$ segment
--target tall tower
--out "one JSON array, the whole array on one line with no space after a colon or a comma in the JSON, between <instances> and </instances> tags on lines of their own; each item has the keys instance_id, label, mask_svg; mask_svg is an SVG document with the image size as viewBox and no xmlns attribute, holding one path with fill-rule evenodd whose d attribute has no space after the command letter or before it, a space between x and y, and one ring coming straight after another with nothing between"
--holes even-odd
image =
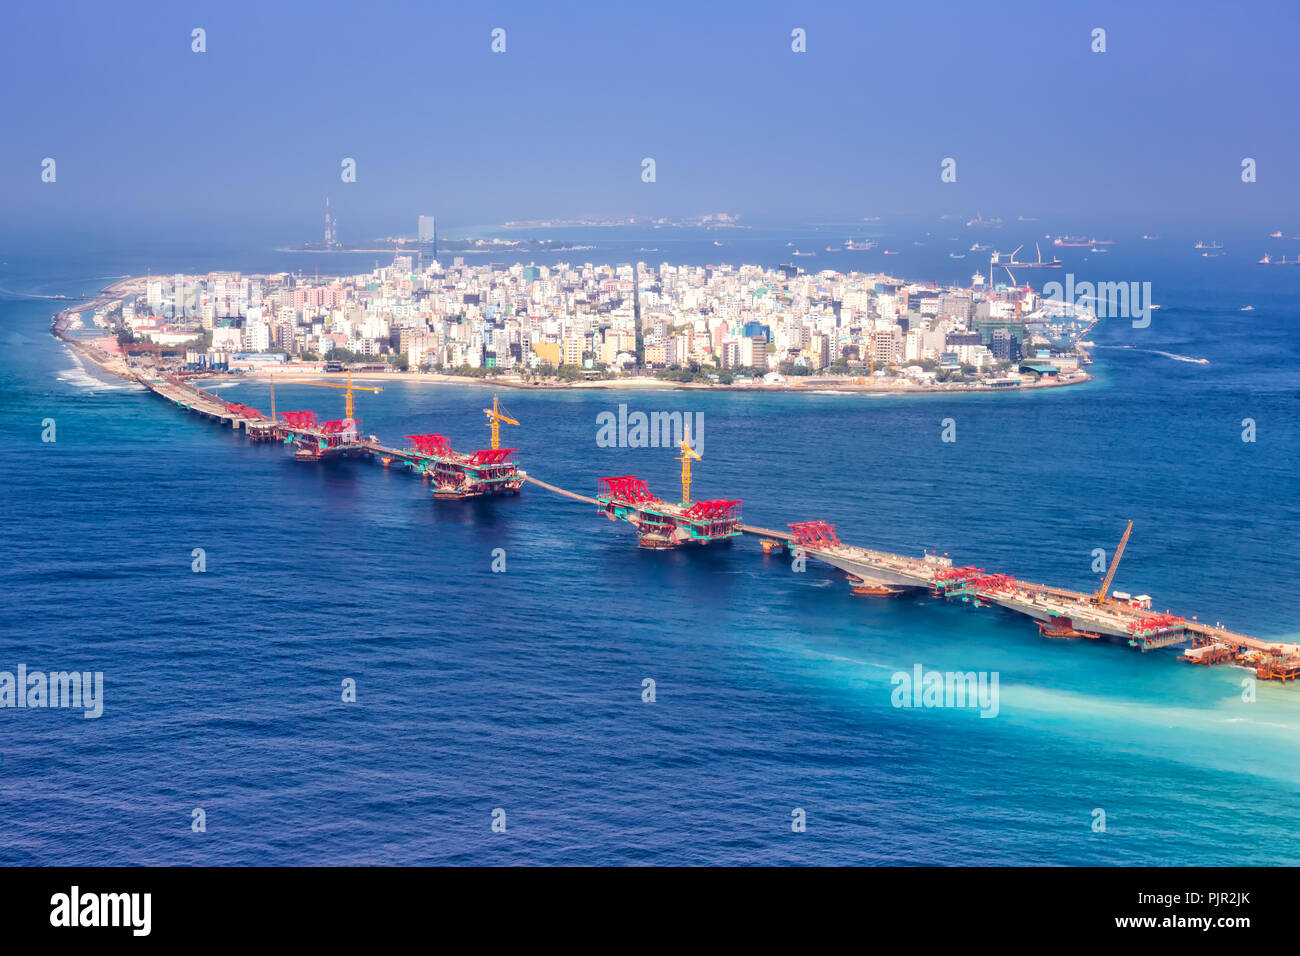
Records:
<instances>
[{"instance_id":1,"label":"tall tower","mask_svg":"<svg viewBox=\"0 0 1300 956\"><path fill-rule=\"evenodd\" d=\"M328 197L326 197L325 204L324 244L327 248L333 245L334 239L333 227L330 210L330 202Z\"/></svg>"},{"instance_id":2,"label":"tall tower","mask_svg":"<svg viewBox=\"0 0 1300 956\"><path fill-rule=\"evenodd\" d=\"M429 250L432 260L437 260L437 242L436 217L431 215L419 215L418 220L418 228L417 239L422 253Z\"/></svg>"},{"instance_id":3,"label":"tall tower","mask_svg":"<svg viewBox=\"0 0 1300 956\"><path fill-rule=\"evenodd\" d=\"M636 329L639 331L641 327L641 312L639 302L639 261L634 261L633 266L634 282L633 291L634 319Z\"/></svg>"}]
</instances>

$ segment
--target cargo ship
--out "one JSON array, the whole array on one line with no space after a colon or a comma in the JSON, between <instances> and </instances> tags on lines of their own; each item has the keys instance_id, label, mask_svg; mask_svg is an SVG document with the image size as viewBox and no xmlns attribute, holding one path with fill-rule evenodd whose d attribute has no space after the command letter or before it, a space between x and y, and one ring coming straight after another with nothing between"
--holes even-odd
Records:
<instances>
[{"instance_id":1,"label":"cargo ship","mask_svg":"<svg viewBox=\"0 0 1300 956\"><path fill-rule=\"evenodd\" d=\"M1062 262L1056 257L1049 261L1043 261L1041 257L1041 250L1036 242L1037 260L1030 262L1021 262L1014 258L1023 246L1019 246L1003 261L1000 253L993 251L991 258L991 264L1006 267L1014 267L1024 269L1049 268L1062 268Z\"/></svg>"}]
</instances>

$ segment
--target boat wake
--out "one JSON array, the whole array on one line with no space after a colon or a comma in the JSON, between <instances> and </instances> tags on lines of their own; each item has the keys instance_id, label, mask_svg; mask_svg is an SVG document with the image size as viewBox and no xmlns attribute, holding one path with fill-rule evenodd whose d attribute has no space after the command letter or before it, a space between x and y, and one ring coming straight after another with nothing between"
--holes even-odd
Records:
<instances>
[{"instance_id":1,"label":"boat wake","mask_svg":"<svg viewBox=\"0 0 1300 956\"><path fill-rule=\"evenodd\" d=\"M1145 351L1168 358L1172 360L1207 365L1209 364L1208 359L1191 357L1158 350L1140 350Z\"/></svg>"},{"instance_id":2,"label":"boat wake","mask_svg":"<svg viewBox=\"0 0 1300 956\"><path fill-rule=\"evenodd\" d=\"M1105 349L1128 350L1165 357L1172 360L1204 365L1210 364L1209 359L1192 357L1155 349L1142 349L1132 345L1121 345L1115 346L1097 345L1093 348Z\"/></svg>"}]
</instances>

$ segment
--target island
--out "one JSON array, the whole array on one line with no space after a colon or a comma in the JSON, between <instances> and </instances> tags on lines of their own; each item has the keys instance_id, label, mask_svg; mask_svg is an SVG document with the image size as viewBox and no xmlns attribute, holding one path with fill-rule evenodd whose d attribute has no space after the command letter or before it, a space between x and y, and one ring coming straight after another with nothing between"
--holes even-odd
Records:
<instances>
[{"instance_id":1,"label":"island","mask_svg":"<svg viewBox=\"0 0 1300 956\"><path fill-rule=\"evenodd\" d=\"M467 264L461 256L425 264L399 251L389 264L356 276L230 273L125 277L88 302L57 314L53 332L109 373L129 377L142 368L187 375L345 372L444 382L485 380L517 388L721 388L745 390L911 392L1045 388L1087 382L1090 359L1085 338L1097 320L1091 309L1013 286L988 287L978 274L966 288L871 273L824 271L810 273L793 265L559 264Z\"/></svg>"}]
</instances>

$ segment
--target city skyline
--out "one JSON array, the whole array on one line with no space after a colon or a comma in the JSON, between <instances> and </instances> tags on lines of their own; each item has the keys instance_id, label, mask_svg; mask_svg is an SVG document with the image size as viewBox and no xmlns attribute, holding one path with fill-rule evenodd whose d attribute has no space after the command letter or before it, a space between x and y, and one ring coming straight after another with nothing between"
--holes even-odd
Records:
<instances>
[{"instance_id":1,"label":"city skyline","mask_svg":"<svg viewBox=\"0 0 1300 956\"><path fill-rule=\"evenodd\" d=\"M231 271L128 279L129 295L94 309L93 324L108 333L87 342L87 357L129 375L118 363L136 358L194 371L242 372L280 368L319 371L329 363L378 361L378 367L469 376L504 374L503 384L523 385L535 377L550 383L655 377L682 382L769 387L798 386L800 377L835 375L849 387L901 390L972 387L997 388L1089 381L1081 366L1091 361L1080 343L1107 303L1048 300L1027 287L986 287L980 273L973 287L907 282L877 271L809 274L790 264L776 268L660 265L637 273L632 266L469 265L460 256L416 270L416 257L408 254L368 273L346 276L247 275Z\"/></svg>"}]
</instances>

